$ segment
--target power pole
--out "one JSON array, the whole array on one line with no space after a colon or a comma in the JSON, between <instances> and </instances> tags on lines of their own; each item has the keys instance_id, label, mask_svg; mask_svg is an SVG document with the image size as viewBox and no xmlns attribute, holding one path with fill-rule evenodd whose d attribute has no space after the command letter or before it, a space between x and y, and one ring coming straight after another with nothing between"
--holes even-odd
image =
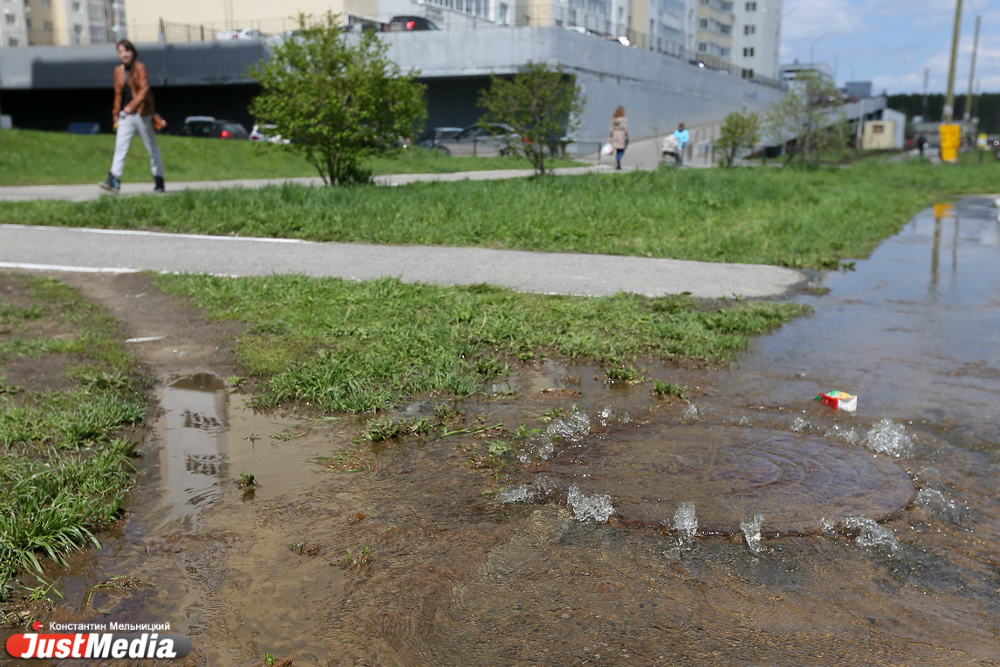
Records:
<instances>
[{"instance_id":1,"label":"power pole","mask_svg":"<svg viewBox=\"0 0 1000 667\"><path fill-rule=\"evenodd\" d=\"M925 68L923 89L922 110L922 117L925 123L928 119L928 94L929 68Z\"/></svg>"},{"instance_id":2,"label":"power pole","mask_svg":"<svg viewBox=\"0 0 1000 667\"><path fill-rule=\"evenodd\" d=\"M950 60L948 80L945 104L943 112L944 117L942 122L949 123L953 122L954 112L954 94L955 70L957 53L960 31L962 0L957 0Z\"/></svg>"},{"instance_id":3,"label":"power pole","mask_svg":"<svg viewBox=\"0 0 1000 667\"><path fill-rule=\"evenodd\" d=\"M974 46L972 52L968 87L968 91L963 118L967 126L970 122L972 117L972 102L973 84L976 60L980 27L981 20L981 16L977 16L976 23L974 41Z\"/></svg>"}]
</instances>

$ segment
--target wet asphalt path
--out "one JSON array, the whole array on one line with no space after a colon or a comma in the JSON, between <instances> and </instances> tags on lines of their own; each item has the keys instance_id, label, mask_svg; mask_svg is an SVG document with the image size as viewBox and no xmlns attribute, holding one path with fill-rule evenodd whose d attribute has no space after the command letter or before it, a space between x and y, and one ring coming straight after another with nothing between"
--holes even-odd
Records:
<instances>
[{"instance_id":1,"label":"wet asphalt path","mask_svg":"<svg viewBox=\"0 0 1000 667\"><path fill-rule=\"evenodd\" d=\"M624 292L655 296L688 292L703 299L742 296L750 298L781 297L808 280L804 272L773 266L712 263L650 258L440 247L319 243L289 240L225 237L13 225L0 225L0 269L121 273L139 271L198 273L235 276L292 274L362 280L393 276L404 281L448 285L488 283L526 292L601 296ZM97 185L0 187L0 200L51 199L81 201L99 196ZM259 187L271 181L168 183L171 190L228 186ZM439 179L523 177L521 172L484 172L430 176ZM402 184L421 177L384 177L384 185ZM123 193L147 191L147 184L127 184Z\"/></svg>"}]
</instances>

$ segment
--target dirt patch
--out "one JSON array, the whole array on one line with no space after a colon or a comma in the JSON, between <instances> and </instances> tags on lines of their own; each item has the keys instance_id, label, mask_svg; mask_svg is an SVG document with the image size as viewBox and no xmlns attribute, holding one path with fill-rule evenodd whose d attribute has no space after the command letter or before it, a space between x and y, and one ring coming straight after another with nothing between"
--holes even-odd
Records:
<instances>
[{"instance_id":1,"label":"dirt patch","mask_svg":"<svg viewBox=\"0 0 1000 667\"><path fill-rule=\"evenodd\" d=\"M129 334L129 347L153 372L162 382L167 377L208 371L224 378L233 374L235 366L233 347L244 326L238 323L209 321L201 310L180 299L164 293L154 285L150 276L140 273L105 275L66 273L55 276L77 288L88 298L104 307L124 325Z\"/></svg>"}]
</instances>

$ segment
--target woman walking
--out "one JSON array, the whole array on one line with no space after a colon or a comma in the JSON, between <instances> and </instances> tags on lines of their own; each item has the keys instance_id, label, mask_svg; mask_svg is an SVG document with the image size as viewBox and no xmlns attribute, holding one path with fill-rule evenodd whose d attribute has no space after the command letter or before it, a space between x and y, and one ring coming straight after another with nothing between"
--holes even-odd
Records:
<instances>
[{"instance_id":1,"label":"woman walking","mask_svg":"<svg viewBox=\"0 0 1000 667\"><path fill-rule=\"evenodd\" d=\"M114 91L113 124L116 130L116 140L113 161L107 179L99 184L102 189L115 193L119 191L126 158L132 139L138 133L149 153L151 169L154 180L154 192L164 193L164 170L153 124L155 112L155 101L149 86L149 79L146 67L139 61L135 46L129 40L120 40L117 44L118 55L122 64L114 69Z\"/></svg>"},{"instance_id":2,"label":"woman walking","mask_svg":"<svg viewBox=\"0 0 1000 667\"><path fill-rule=\"evenodd\" d=\"M628 127L624 107L620 105L615 111L612 117L610 132L610 143L615 151L616 169L621 170L621 161L628 144Z\"/></svg>"}]
</instances>

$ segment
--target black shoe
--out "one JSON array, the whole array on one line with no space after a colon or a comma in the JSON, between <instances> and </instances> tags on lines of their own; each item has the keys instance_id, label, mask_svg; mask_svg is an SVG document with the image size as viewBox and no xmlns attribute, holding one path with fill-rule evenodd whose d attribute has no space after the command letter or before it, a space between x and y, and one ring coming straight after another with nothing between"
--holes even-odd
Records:
<instances>
[{"instance_id":1,"label":"black shoe","mask_svg":"<svg viewBox=\"0 0 1000 667\"><path fill-rule=\"evenodd\" d=\"M120 180L109 173L109 174L106 180L99 183L99 187L106 191L117 194L120 190Z\"/></svg>"},{"instance_id":2,"label":"black shoe","mask_svg":"<svg viewBox=\"0 0 1000 667\"><path fill-rule=\"evenodd\" d=\"M154 193L164 193L165 189L164 178L162 177L154 177Z\"/></svg>"}]
</instances>

